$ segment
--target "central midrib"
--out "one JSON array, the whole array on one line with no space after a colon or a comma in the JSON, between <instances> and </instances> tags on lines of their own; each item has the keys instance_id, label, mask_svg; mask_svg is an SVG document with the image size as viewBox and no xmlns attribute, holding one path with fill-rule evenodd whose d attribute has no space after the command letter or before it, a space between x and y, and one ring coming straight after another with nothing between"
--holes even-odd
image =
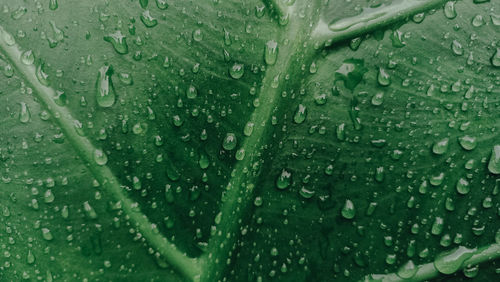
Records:
<instances>
[{"instance_id":1,"label":"central midrib","mask_svg":"<svg viewBox=\"0 0 500 282\"><path fill-rule=\"evenodd\" d=\"M231 257L233 249L238 240L239 228L246 223L240 221L253 202L253 194L256 183L259 179L259 174L252 170L252 166L258 162L264 146L271 137L272 130L271 119L274 112L278 107L281 100L281 92L291 83L284 78L294 67L299 69L302 62L306 61L316 54L311 46L304 48L303 44L309 35L303 30L304 24L300 19L291 20L294 7L288 7L290 22L284 27L279 43L289 39L288 45L278 45L278 57L275 64L267 67L258 96L260 106L256 107L251 115L249 122L255 124L252 134L244 139L240 148L245 151L246 157L242 160L237 162L232 172L232 177L229 181L223 193L221 207L219 214L220 220L216 225L216 232L209 241L207 252L201 257L202 263L202 281L217 281L224 272L224 268ZM299 53L303 56L299 62L295 62ZM279 84L276 87L276 78Z\"/></svg>"}]
</instances>

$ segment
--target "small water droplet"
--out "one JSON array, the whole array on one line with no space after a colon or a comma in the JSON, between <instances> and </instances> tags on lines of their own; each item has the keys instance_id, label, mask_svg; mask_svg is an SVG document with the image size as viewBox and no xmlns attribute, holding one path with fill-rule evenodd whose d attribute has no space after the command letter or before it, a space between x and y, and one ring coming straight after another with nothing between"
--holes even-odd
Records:
<instances>
[{"instance_id":1,"label":"small water droplet","mask_svg":"<svg viewBox=\"0 0 500 282\"><path fill-rule=\"evenodd\" d=\"M355 207L352 201L348 199L347 198L341 210L341 214L344 218L349 219L353 219L355 216L356 210L355 212Z\"/></svg>"},{"instance_id":2,"label":"small water droplet","mask_svg":"<svg viewBox=\"0 0 500 282\"><path fill-rule=\"evenodd\" d=\"M281 190L284 189L288 188L291 183L292 174L286 170L284 168L276 180L276 187Z\"/></svg>"},{"instance_id":3,"label":"small water droplet","mask_svg":"<svg viewBox=\"0 0 500 282\"><path fill-rule=\"evenodd\" d=\"M307 109L304 105L300 104L299 104L294 115L293 120L296 124L300 124L304 122L306 118L307 114Z\"/></svg>"},{"instance_id":4,"label":"small water droplet","mask_svg":"<svg viewBox=\"0 0 500 282\"><path fill-rule=\"evenodd\" d=\"M497 48L495 52L490 59L491 65L497 68L499 68L500 66L500 48Z\"/></svg>"},{"instance_id":5,"label":"small water droplet","mask_svg":"<svg viewBox=\"0 0 500 282\"><path fill-rule=\"evenodd\" d=\"M456 189L458 193L464 195L469 193L470 189L470 185L469 180L468 182L465 178L461 178L457 181L456 185Z\"/></svg>"},{"instance_id":6,"label":"small water droplet","mask_svg":"<svg viewBox=\"0 0 500 282\"><path fill-rule=\"evenodd\" d=\"M96 163L97 164L101 166L106 165L106 164L108 160L107 156L102 150L98 149L97 148L94 152L94 160Z\"/></svg>"},{"instance_id":7,"label":"small water droplet","mask_svg":"<svg viewBox=\"0 0 500 282\"><path fill-rule=\"evenodd\" d=\"M236 79L240 79L244 74L244 65L242 64L236 63L229 69L229 73L232 78Z\"/></svg>"},{"instance_id":8,"label":"small water droplet","mask_svg":"<svg viewBox=\"0 0 500 282\"><path fill-rule=\"evenodd\" d=\"M265 62L266 64L270 65L274 65L277 59L278 53L278 44L276 41L272 40L271 40L266 43L264 56Z\"/></svg>"},{"instance_id":9,"label":"small water droplet","mask_svg":"<svg viewBox=\"0 0 500 282\"><path fill-rule=\"evenodd\" d=\"M152 17L149 10L145 10L141 15L140 18L144 25L149 28L155 27L158 23L158 20Z\"/></svg>"},{"instance_id":10,"label":"small water droplet","mask_svg":"<svg viewBox=\"0 0 500 282\"><path fill-rule=\"evenodd\" d=\"M97 104L101 107L111 107L115 102L116 96L114 88L111 77L113 73L113 69L112 66L104 66L99 69L98 76L96 84L96 98Z\"/></svg>"},{"instance_id":11,"label":"small water droplet","mask_svg":"<svg viewBox=\"0 0 500 282\"><path fill-rule=\"evenodd\" d=\"M449 142L449 138L444 138L434 143L434 144L432 148L432 152L437 155L441 155L446 153L448 149Z\"/></svg>"},{"instance_id":12,"label":"small water droplet","mask_svg":"<svg viewBox=\"0 0 500 282\"><path fill-rule=\"evenodd\" d=\"M19 121L22 123L28 123L30 120L31 116L29 108L27 104L23 102L21 102L20 104L21 110L20 108Z\"/></svg>"},{"instance_id":13,"label":"small water droplet","mask_svg":"<svg viewBox=\"0 0 500 282\"><path fill-rule=\"evenodd\" d=\"M379 71L377 77L377 81L380 86L389 86L391 83L391 78L390 76L384 68L379 68Z\"/></svg>"},{"instance_id":14,"label":"small water droplet","mask_svg":"<svg viewBox=\"0 0 500 282\"><path fill-rule=\"evenodd\" d=\"M223 149L227 150L228 151L235 149L237 144L237 138L234 133L227 133L222 145Z\"/></svg>"},{"instance_id":15,"label":"small water droplet","mask_svg":"<svg viewBox=\"0 0 500 282\"><path fill-rule=\"evenodd\" d=\"M35 58L32 50L28 50L23 52L22 53L20 59L23 64L28 65L32 65L34 62Z\"/></svg>"}]
</instances>

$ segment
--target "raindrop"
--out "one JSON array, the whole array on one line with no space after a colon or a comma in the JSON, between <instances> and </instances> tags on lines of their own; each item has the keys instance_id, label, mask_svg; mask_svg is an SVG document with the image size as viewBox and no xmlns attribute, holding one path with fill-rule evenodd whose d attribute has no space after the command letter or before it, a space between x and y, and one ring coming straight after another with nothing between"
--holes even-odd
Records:
<instances>
[{"instance_id":1,"label":"raindrop","mask_svg":"<svg viewBox=\"0 0 500 282\"><path fill-rule=\"evenodd\" d=\"M292 174L286 170L284 168L281 173L278 177L276 181L276 187L279 189L284 189L288 188L291 183Z\"/></svg>"},{"instance_id":2,"label":"raindrop","mask_svg":"<svg viewBox=\"0 0 500 282\"><path fill-rule=\"evenodd\" d=\"M122 54L127 54L128 52L128 46L126 40L126 36L123 35L120 30L117 30L116 32L103 37L104 40L112 44L113 47L117 53Z\"/></svg>"},{"instance_id":3,"label":"raindrop","mask_svg":"<svg viewBox=\"0 0 500 282\"><path fill-rule=\"evenodd\" d=\"M352 201L348 199L347 198L341 210L341 214L344 218L348 219L352 219L355 217L355 213L356 213L354 205Z\"/></svg>"},{"instance_id":4,"label":"raindrop","mask_svg":"<svg viewBox=\"0 0 500 282\"><path fill-rule=\"evenodd\" d=\"M21 102L20 105L21 107L19 117L19 121L22 123L28 123L30 120L31 116L29 108L27 104L23 102Z\"/></svg>"},{"instance_id":5,"label":"raindrop","mask_svg":"<svg viewBox=\"0 0 500 282\"><path fill-rule=\"evenodd\" d=\"M228 151L235 149L237 144L237 138L234 133L227 133L225 138L224 138L222 146L223 148L224 149Z\"/></svg>"},{"instance_id":6,"label":"raindrop","mask_svg":"<svg viewBox=\"0 0 500 282\"><path fill-rule=\"evenodd\" d=\"M278 53L278 44L276 41L272 40L271 40L267 42L265 48L265 53L264 55L265 63L269 65L274 65L277 59Z\"/></svg>"},{"instance_id":7,"label":"raindrop","mask_svg":"<svg viewBox=\"0 0 500 282\"><path fill-rule=\"evenodd\" d=\"M116 96L111 77L113 73L113 69L112 66L104 66L99 69L96 85L96 98L97 104L101 107L111 107L115 102Z\"/></svg>"},{"instance_id":8,"label":"raindrop","mask_svg":"<svg viewBox=\"0 0 500 282\"><path fill-rule=\"evenodd\" d=\"M94 160L96 163L97 164L101 166L106 165L106 164L108 160L107 156L102 150L98 149L97 148L94 152Z\"/></svg>"},{"instance_id":9,"label":"raindrop","mask_svg":"<svg viewBox=\"0 0 500 282\"><path fill-rule=\"evenodd\" d=\"M495 145L492 149L492 151L490 159L488 163L488 170L493 174L500 174L500 145Z\"/></svg>"},{"instance_id":10,"label":"raindrop","mask_svg":"<svg viewBox=\"0 0 500 282\"><path fill-rule=\"evenodd\" d=\"M305 106L301 104L299 104L293 118L293 120L296 124L300 124L304 122L306 118L307 114L307 110Z\"/></svg>"},{"instance_id":11,"label":"raindrop","mask_svg":"<svg viewBox=\"0 0 500 282\"><path fill-rule=\"evenodd\" d=\"M240 79L244 74L244 65L242 64L236 63L229 69L229 73L232 78L236 79Z\"/></svg>"}]
</instances>

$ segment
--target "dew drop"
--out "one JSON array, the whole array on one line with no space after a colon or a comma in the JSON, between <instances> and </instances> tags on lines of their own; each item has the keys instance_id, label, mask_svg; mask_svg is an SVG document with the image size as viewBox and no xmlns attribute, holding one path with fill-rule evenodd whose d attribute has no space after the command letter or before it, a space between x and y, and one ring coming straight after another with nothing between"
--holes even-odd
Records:
<instances>
[{"instance_id":1,"label":"dew drop","mask_svg":"<svg viewBox=\"0 0 500 282\"><path fill-rule=\"evenodd\" d=\"M156 4L158 8L158 9L162 10L166 10L168 7L168 5L167 0L156 0Z\"/></svg>"},{"instance_id":2,"label":"dew drop","mask_svg":"<svg viewBox=\"0 0 500 282\"><path fill-rule=\"evenodd\" d=\"M287 188L290 186L291 182L292 174L286 170L284 168L281 173L278 177L276 181L276 186L277 188L282 190Z\"/></svg>"},{"instance_id":3,"label":"dew drop","mask_svg":"<svg viewBox=\"0 0 500 282\"><path fill-rule=\"evenodd\" d=\"M276 41L272 40L271 40L266 43L264 57L265 63L269 65L274 65L277 59L278 53L278 44Z\"/></svg>"},{"instance_id":4,"label":"dew drop","mask_svg":"<svg viewBox=\"0 0 500 282\"><path fill-rule=\"evenodd\" d=\"M128 52L128 46L126 40L126 36L123 35L120 30L118 30L114 33L112 33L103 37L104 40L112 44L113 47L117 53L122 54L127 54Z\"/></svg>"},{"instance_id":5,"label":"dew drop","mask_svg":"<svg viewBox=\"0 0 500 282\"><path fill-rule=\"evenodd\" d=\"M441 273L446 274L452 274L459 270L464 262L466 260L472 257L473 253L476 249L469 249L463 246L459 246L459 247L449 251L444 252L437 256L433 263L435 268Z\"/></svg>"},{"instance_id":6,"label":"dew drop","mask_svg":"<svg viewBox=\"0 0 500 282\"><path fill-rule=\"evenodd\" d=\"M451 44L451 48L454 54L458 56L462 56L464 53L463 47L461 43L456 40L453 40Z\"/></svg>"},{"instance_id":7,"label":"dew drop","mask_svg":"<svg viewBox=\"0 0 500 282\"><path fill-rule=\"evenodd\" d=\"M397 274L398 276L404 279L409 279L416 275L418 269L415 265L412 260L410 260L398 269Z\"/></svg>"},{"instance_id":8,"label":"dew drop","mask_svg":"<svg viewBox=\"0 0 500 282\"><path fill-rule=\"evenodd\" d=\"M353 219L355 216L356 211L353 203L351 200L347 199L344 204L344 205L341 210L341 214L344 218L349 219Z\"/></svg>"},{"instance_id":9,"label":"dew drop","mask_svg":"<svg viewBox=\"0 0 500 282\"><path fill-rule=\"evenodd\" d=\"M23 64L28 65L32 65L34 62L35 58L32 50L28 50L23 52L22 53L20 59Z\"/></svg>"},{"instance_id":10,"label":"dew drop","mask_svg":"<svg viewBox=\"0 0 500 282\"><path fill-rule=\"evenodd\" d=\"M51 229L46 228L42 228L41 231L42 231L42 235L43 239L47 240L45 241L49 241L53 240L53 236L50 230Z\"/></svg>"},{"instance_id":11,"label":"dew drop","mask_svg":"<svg viewBox=\"0 0 500 282\"><path fill-rule=\"evenodd\" d=\"M388 86L391 84L391 80L390 76L384 68L379 68L379 71L377 77L377 81L380 86Z\"/></svg>"},{"instance_id":12,"label":"dew drop","mask_svg":"<svg viewBox=\"0 0 500 282\"><path fill-rule=\"evenodd\" d=\"M149 10L145 10L141 15L140 18L144 25L149 28L155 27L158 23L158 20L152 17Z\"/></svg>"},{"instance_id":13,"label":"dew drop","mask_svg":"<svg viewBox=\"0 0 500 282\"><path fill-rule=\"evenodd\" d=\"M106 165L106 164L108 160L107 156L102 150L98 149L97 148L94 152L94 160L96 163L97 164L101 166Z\"/></svg>"},{"instance_id":14,"label":"dew drop","mask_svg":"<svg viewBox=\"0 0 500 282\"><path fill-rule=\"evenodd\" d=\"M113 69L112 66L104 66L99 69L96 85L96 98L97 104L101 107L111 107L115 102L116 96L114 88L111 77L113 73Z\"/></svg>"},{"instance_id":15,"label":"dew drop","mask_svg":"<svg viewBox=\"0 0 500 282\"><path fill-rule=\"evenodd\" d=\"M454 19L457 15L455 7L455 2L453 1L449 1L445 4L444 9L444 13L446 17L446 18L450 19Z\"/></svg>"},{"instance_id":16,"label":"dew drop","mask_svg":"<svg viewBox=\"0 0 500 282\"><path fill-rule=\"evenodd\" d=\"M463 136L458 138L460 144L462 148L468 151L475 149L477 145L477 139L474 137L467 135Z\"/></svg>"},{"instance_id":17,"label":"dew drop","mask_svg":"<svg viewBox=\"0 0 500 282\"><path fill-rule=\"evenodd\" d=\"M235 63L229 70L229 72L230 76L234 79L240 79L244 74L244 66L243 64Z\"/></svg>"},{"instance_id":18,"label":"dew drop","mask_svg":"<svg viewBox=\"0 0 500 282\"><path fill-rule=\"evenodd\" d=\"M464 178L460 178L457 182L456 185L456 189L458 193L464 195L469 193L470 189L470 185L469 181Z\"/></svg>"},{"instance_id":19,"label":"dew drop","mask_svg":"<svg viewBox=\"0 0 500 282\"><path fill-rule=\"evenodd\" d=\"M441 155L446 153L448 149L449 142L449 138L445 138L435 143L434 144L432 148L432 152L437 155Z\"/></svg>"},{"instance_id":20,"label":"dew drop","mask_svg":"<svg viewBox=\"0 0 500 282\"><path fill-rule=\"evenodd\" d=\"M26 103L22 102L20 104L21 110L20 108L19 121L22 123L27 123L30 121L31 117L30 111L28 106Z\"/></svg>"},{"instance_id":21,"label":"dew drop","mask_svg":"<svg viewBox=\"0 0 500 282\"><path fill-rule=\"evenodd\" d=\"M500 48L497 48L495 52L490 59L491 65L497 68L500 67Z\"/></svg>"},{"instance_id":22,"label":"dew drop","mask_svg":"<svg viewBox=\"0 0 500 282\"><path fill-rule=\"evenodd\" d=\"M237 144L237 138L234 133L227 133L225 138L224 138L222 146L223 148L224 149L228 151L235 149Z\"/></svg>"},{"instance_id":23,"label":"dew drop","mask_svg":"<svg viewBox=\"0 0 500 282\"><path fill-rule=\"evenodd\" d=\"M294 115L293 120L296 124L300 124L304 122L306 118L307 114L307 109L304 105L300 104L299 104Z\"/></svg>"}]
</instances>

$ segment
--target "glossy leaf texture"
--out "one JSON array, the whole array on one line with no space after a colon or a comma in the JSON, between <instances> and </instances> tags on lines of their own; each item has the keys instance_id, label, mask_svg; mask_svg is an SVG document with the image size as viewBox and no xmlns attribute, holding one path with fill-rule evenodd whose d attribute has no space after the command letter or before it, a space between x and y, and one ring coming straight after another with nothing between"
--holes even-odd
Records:
<instances>
[{"instance_id":1,"label":"glossy leaf texture","mask_svg":"<svg viewBox=\"0 0 500 282\"><path fill-rule=\"evenodd\" d=\"M462 280L494 281L499 276L500 212L499 195L500 187L500 6L498 1L377 0L303 0L247 1L225 0L22 1L4 0L0 6L0 281L41 281L383 281Z\"/></svg>"}]
</instances>

